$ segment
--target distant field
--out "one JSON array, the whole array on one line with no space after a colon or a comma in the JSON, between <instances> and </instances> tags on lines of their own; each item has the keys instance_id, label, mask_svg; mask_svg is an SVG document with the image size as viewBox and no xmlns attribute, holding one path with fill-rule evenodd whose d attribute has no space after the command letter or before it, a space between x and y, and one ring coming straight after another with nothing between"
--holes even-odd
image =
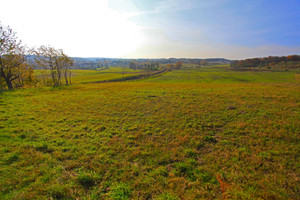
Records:
<instances>
[{"instance_id":1,"label":"distant field","mask_svg":"<svg viewBox=\"0 0 300 200\"><path fill-rule=\"evenodd\" d=\"M109 67L108 69L100 70L98 71L105 72L120 72L118 73L125 72L125 73L128 72L135 73L144 71L142 70L135 70L127 68L121 67Z\"/></svg>"},{"instance_id":2,"label":"distant field","mask_svg":"<svg viewBox=\"0 0 300 200\"><path fill-rule=\"evenodd\" d=\"M122 71L118 71L117 69L114 69L114 72L112 72L109 70L105 71L103 70L99 71L93 70L72 70L72 82L77 83L86 83L104 81L110 80L121 79L127 77L137 75L133 73L127 73L130 71L125 71L125 69L123 74Z\"/></svg>"},{"instance_id":3,"label":"distant field","mask_svg":"<svg viewBox=\"0 0 300 200\"><path fill-rule=\"evenodd\" d=\"M289 83L296 82L296 71L290 72L254 71L236 71L231 69L225 68L221 66L213 67L191 68L184 68L180 70L175 70L158 77L148 79L147 82L166 83L178 83L176 82L185 83L283 83L281 82Z\"/></svg>"},{"instance_id":4,"label":"distant field","mask_svg":"<svg viewBox=\"0 0 300 200\"><path fill-rule=\"evenodd\" d=\"M280 72L264 71L238 71L230 69L227 65L208 66L200 68L192 68L193 65L184 65L189 67L164 73L158 76L147 78L149 79L142 79L141 82L166 83L288 83L299 82L299 78L297 78L299 71ZM72 80L73 84L88 83L105 81L126 79L126 77L136 76L137 74L146 73L140 70L133 70L125 68L117 67L110 67L109 69L101 70L72 70ZM48 73L48 71L42 70L36 70L37 77L42 77L42 74Z\"/></svg>"},{"instance_id":5,"label":"distant field","mask_svg":"<svg viewBox=\"0 0 300 200\"><path fill-rule=\"evenodd\" d=\"M72 76L71 80L73 84L87 83L96 82L107 81L125 78L127 77L134 76L138 73L142 73L142 71L140 70L133 70L125 68L117 67L110 67L110 68L103 70L72 70ZM39 77L37 78L43 78L43 76L50 77L49 71L47 70L35 70L35 74Z\"/></svg>"},{"instance_id":6,"label":"distant field","mask_svg":"<svg viewBox=\"0 0 300 200\"><path fill-rule=\"evenodd\" d=\"M0 181L1 199L170 199L299 199L299 149L300 115L299 110L300 88L299 83L252 84L236 83L225 84L215 83L159 83L125 82L115 83L87 84L55 88L47 87L1 92L0 97ZM178 82L185 81L189 70L168 72L165 76L176 77ZM217 75L205 74L211 79ZM185 75L181 79L179 73Z\"/></svg>"}]
</instances>

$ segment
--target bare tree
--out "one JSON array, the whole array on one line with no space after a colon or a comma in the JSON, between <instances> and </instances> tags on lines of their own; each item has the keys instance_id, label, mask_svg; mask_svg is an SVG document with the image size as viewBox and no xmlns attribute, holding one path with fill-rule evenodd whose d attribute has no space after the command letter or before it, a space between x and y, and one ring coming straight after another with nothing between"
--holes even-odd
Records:
<instances>
[{"instance_id":1,"label":"bare tree","mask_svg":"<svg viewBox=\"0 0 300 200\"><path fill-rule=\"evenodd\" d=\"M33 51L35 55L36 55L35 60L38 66L50 71L50 75L52 79L54 85L60 85L60 81L58 77L58 72L56 69L56 64L58 57L58 51L52 47L48 46L49 47L44 46L40 46L38 49L34 50Z\"/></svg>"},{"instance_id":2,"label":"bare tree","mask_svg":"<svg viewBox=\"0 0 300 200\"><path fill-rule=\"evenodd\" d=\"M58 68L60 68L63 74L65 81L66 85L70 85L71 83L71 69L70 71L71 65L72 67L74 63L73 59L72 59L65 54L64 54L62 50L61 49L60 54L58 61Z\"/></svg>"},{"instance_id":3,"label":"bare tree","mask_svg":"<svg viewBox=\"0 0 300 200\"><path fill-rule=\"evenodd\" d=\"M14 83L17 79L24 78L24 75L29 72L26 70L30 69L27 67L26 60L25 48L21 45L21 41L19 41L10 27L5 27L0 24L0 77L6 84L9 90L14 88ZM18 80L19 82L20 84L20 80Z\"/></svg>"},{"instance_id":4,"label":"bare tree","mask_svg":"<svg viewBox=\"0 0 300 200\"><path fill-rule=\"evenodd\" d=\"M43 68L46 69L50 70L50 74L52 81L55 87L56 86L61 85L62 77L64 76L66 84L67 85L71 84L70 77L71 77L71 73L70 68L73 64L73 60L65 54L64 53L62 49L58 50L53 47L49 46L48 47L44 46L42 46L37 49L33 51L36 56L35 60L36 60L37 65L38 65Z\"/></svg>"}]
</instances>

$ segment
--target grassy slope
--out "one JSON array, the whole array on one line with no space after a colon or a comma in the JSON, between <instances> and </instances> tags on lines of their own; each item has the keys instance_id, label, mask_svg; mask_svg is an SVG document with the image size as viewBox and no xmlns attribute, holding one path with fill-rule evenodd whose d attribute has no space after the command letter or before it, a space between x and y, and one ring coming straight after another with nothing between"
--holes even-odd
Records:
<instances>
[{"instance_id":1,"label":"grassy slope","mask_svg":"<svg viewBox=\"0 0 300 200\"><path fill-rule=\"evenodd\" d=\"M295 76L296 72L266 72L244 71L235 71L230 69L224 68L200 68L196 69L186 68L169 72L166 75L151 79L147 80L147 82L166 83L176 83L180 82L191 83L274 83L291 82L295 82Z\"/></svg>"},{"instance_id":2,"label":"grassy slope","mask_svg":"<svg viewBox=\"0 0 300 200\"><path fill-rule=\"evenodd\" d=\"M103 70L72 70L72 78L71 80L73 84L87 83L104 81L111 80L120 79L132 76L134 76L138 73L142 73L142 71L140 70L124 69L120 67L110 67L110 68ZM50 77L49 71L47 70L35 70L35 74L39 77L42 78L43 76Z\"/></svg>"},{"instance_id":3,"label":"grassy slope","mask_svg":"<svg viewBox=\"0 0 300 200\"><path fill-rule=\"evenodd\" d=\"M118 79L121 79L126 77L135 75L136 74L132 74L124 73L124 74L117 72L103 72L104 70L103 71L87 70L73 70L73 73L72 80L75 84L82 83L87 83L103 81Z\"/></svg>"},{"instance_id":4,"label":"grassy slope","mask_svg":"<svg viewBox=\"0 0 300 200\"><path fill-rule=\"evenodd\" d=\"M136 70L131 69L122 67L109 67L108 69L100 70L103 72L115 72L119 73L124 72L128 72L132 73L143 72L143 71L138 69Z\"/></svg>"},{"instance_id":5,"label":"grassy slope","mask_svg":"<svg viewBox=\"0 0 300 200\"><path fill-rule=\"evenodd\" d=\"M3 92L0 96L0 152L1 162L0 181L1 195L3 199L67 198L84 197L91 199L101 198L106 199L219 199L223 197L231 199L297 199L299 195L299 158L299 99L300 90L299 83L253 84L234 83L230 84L194 84L188 83L178 84L146 83L109 83L82 85L59 88L37 88ZM188 80L177 76L179 81L184 82ZM164 76L157 77L161 80Z\"/></svg>"}]
</instances>

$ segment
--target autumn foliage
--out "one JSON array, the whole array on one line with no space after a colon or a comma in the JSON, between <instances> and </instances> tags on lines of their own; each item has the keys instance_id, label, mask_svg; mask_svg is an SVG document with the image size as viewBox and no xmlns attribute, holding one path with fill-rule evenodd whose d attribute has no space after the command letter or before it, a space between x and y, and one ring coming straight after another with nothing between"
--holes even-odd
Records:
<instances>
[{"instance_id":1,"label":"autumn foliage","mask_svg":"<svg viewBox=\"0 0 300 200\"><path fill-rule=\"evenodd\" d=\"M231 63L231 67L236 68L257 68L262 67L273 68L277 66L278 67L283 66L281 67L294 68L300 68L300 62L299 64L300 58L300 56L298 55L291 55L287 56L284 56L280 57L276 56L272 56L260 58L254 58L236 61L235 61Z\"/></svg>"},{"instance_id":2,"label":"autumn foliage","mask_svg":"<svg viewBox=\"0 0 300 200\"><path fill-rule=\"evenodd\" d=\"M51 84L55 86L63 85L62 84L64 78L65 85L67 85L71 84L71 71L70 69L73 64L73 60L69 57L60 49L58 50L53 47L49 46L42 46L37 49L31 51L34 53L35 57L35 61L37 66L45 70L49 70L51 79Z\"/></svg>"},{"instance_id":3,"label":"autumn foliage","mask_svg":"<svg viewBox=\"0 0 300 200\"><path fill-rule=\"evenodd\" d=\"M28 65L26 58L25 52L25 48L21 45L21 41L18 41L17 37L16 37L14 32L9 27L5 27L0 24L0 88L6 88L11 89L19 87L23 87L25 84L29 85L33 84L34 80L33 71Z\"/></svg>"}]
</instances>

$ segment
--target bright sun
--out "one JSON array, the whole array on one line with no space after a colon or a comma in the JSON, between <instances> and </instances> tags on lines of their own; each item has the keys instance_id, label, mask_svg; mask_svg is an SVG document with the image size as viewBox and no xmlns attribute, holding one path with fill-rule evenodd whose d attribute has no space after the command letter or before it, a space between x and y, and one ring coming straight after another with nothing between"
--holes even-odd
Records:
<instances>
[{"instance_id":1,"label":"bright sun","mask_svg":"<svg viewBox=\"0 0 300 200\"><path fill-rule=\"evenodd\" d=\"M85 32L88 36L81 42L82 48L93 48L88 50L90 56L94 54L95 56L100 55L104 57L121 57L135 50L142 45L144 40L143 35L140 28L135 24L119 13L108 8L106 3L96 1L93 8L90 8L89 11L84 13L85 17L84 16L85 21L78 17L77 21L81 21L84 25Z\"/></svg>"},{"instance_id":2,"label":"bright sun","mask_svg":"<svg viewBox=\"0 0 300 200\"><path fill-rule=\"evenodd\" d=\"M10 25L12 29L16 31L18 36L28 47L44 45L50 45L56 48L62 48L69 56L94 57L122 57L137 49L143 44L144 38L140 27L130 21L123 15L109 8L106 0L87 0L83 1L79 0L66 1L56 0L49 1L29 0L25 1L17 0L3 1L4 7L14 7L17 3L16 12L20 14L17 16L8 10L2 10L4 16L8 16L1 19L3 24ZM35 5L30 7L27 5Z\"/></svg>"}]
</instances>

